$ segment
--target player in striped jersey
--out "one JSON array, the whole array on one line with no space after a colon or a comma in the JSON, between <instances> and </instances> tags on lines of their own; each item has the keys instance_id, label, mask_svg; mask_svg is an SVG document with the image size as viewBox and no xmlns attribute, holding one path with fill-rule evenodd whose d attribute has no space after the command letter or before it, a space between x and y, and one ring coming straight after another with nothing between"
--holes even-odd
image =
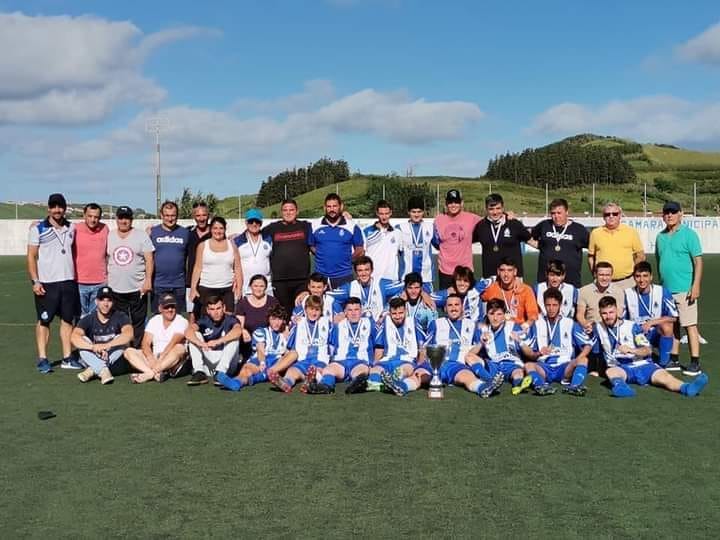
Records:
<instances>
[{"instance_id":1,"label":"player in striped jersey","mask_svg":"<svg viewBox=\"0 0 720 540\"><path fill-rule=\"evenodd\" d=\"M594 337L599 343L607 365L606 375L612 387L611 395L615 397L632 397L637 394L627 383L632 383L640 385L652 384L689 397L697 396L708 383L708 377L704 373L695 378L691 383L686 383L676 378L666 370L651 361L652 350L641 326L629 320L620 320L615 297L605 296L599 300L599 310L602 321L594 324Z\"/></svg>"},{"instance_id":2,"label":"player in striped jersey","mask_svg":"<svg viewBox=\"0 0 720 540\"><path fill-rule=\"evenodd\" d=\"M411 272L404 277L404 289L400 296L406 303L406 315L414 319L416 325L425 333L431 320L437 319L437 310L435 305L431 298L423 289L423 284L421 275L415 272Z\"/></svg>"},{"instance_id":3,"label":"player in striped jersey","mask_svg":"<svg viewBox=\"0 0 720 540\"><path fill-rule=\"evenodd\" d=\"M390 377L396 377L399 382L411 376L418 365L424 362L424 352L422 348L426 340L426 335L414 317L408 316L407 303L401 298L397 297L391 299L389 303L389 314L382 323L376 337L375 346L375 362L370 372L367 389L373 391L383 390L383 378ZM404 393L408 391L406 386Z\"/></svg>"},{"instance_id":4,"label":"player in striped jersey","mask_svg":"<svg viewBox=\"0 0 720 540\"><path fill-rule=\"evenodd\" d=\"M292 323L301 315L304 315L306 301L309 296L315 295L321 298L322 302L322 315L333 320L337 314L334 310L335 304L335 299L327 293L328 286L327 281L321 274L314 272L309 277L307 284L307 289L299 294L296 298L292 316Z\"/></svg>"},{"instance_id":5,"label":"player in striped jersey","mask_svg":"<svg viewBox=\"0 0 720 540\"><path fill-rule=\"evenodd\" d=\"M403 283L382 278L378 279L373 277L373 262L371 258L363 255L355 259L352 264L357 278L327 293L336 299L335 311L340 311L343 303L352 296L360 298L363 316L370 316L375 322L379 321L385 310L387 302L390 298L399 294L403 289Z\"/></svg>"},{"instance_id":6,"label":"player in striped jersey","mask_svg":"<svg viewBox=\"0 0 720 540\"><path fill-rule=\"evenodd\" d=\"M351 297L345 302L344 311L345 318L333 327L328 340L333 358L327 367L318 370L315 378L309 370L307 390L307 394L327 394L334 393L336 381L348 381L347 393L356 393L365 390L371 362L373 358L376 333L375 322L369 317L363 316L360 298Z\"/></svg>"},{"instance_id":7,"label":"player in striped jersey","mask_svg":"<svg viewBox=\"0 0 720 540\"><path fill-rule=\"evenodd\" d=\"M574 396L584 396L587 390L583 385L587 373L588 357L592 348L592 342L587 336L582 326L571 318L562 314L563 295L558 288L549 288L543 293L542 304L547 315L541 315L531 328L528 344L523 345L523 352L530 361L525 363L525 370L531 378L535 392L539 395L548 395L556 392L551 383L570 379L570 384L562 390Z\"/></svg>"},{"instance_id":8,"label":"player in striped jersey","mask_svg":"<svg viewBox=\"0 0 720 540\"><path fill-rule=\"evenodd\" d=\"M424 221L425 205L424 200L420 197L411 197L408 201L408 212L409 220L396 226L401 238L400 253L400 276L406 276L410 273L418 273L421 277L422 287L425 292L431 293L433 289L433 278L435 271L432 256L432 240L434 231L432 222Z\"/></svg>"},{"instance_id":9,"label":"player in striped jersey","mask_svg":"<svg viewBox=\"0 0 720 540\"><path fill-rule=\"evenodd\" d=\"M565 264L559 260L550 260L546 268L547 281L537 283L533 288L540 311L542 315L547 315L544 304L544 292L550 288L555 288L560 290L563 299L560 313L563 317L574 318L578 295L578 290L571 284L565 282L566 272Z\"/></svg>"},{"instance_id":10,"label":"player in striped jersey","mask_svg":"<svg viewBox=\"0 0 720 540\"><path fill-rule=\"evenodd\" d=\"M652 280L652 266L646 261L641 261L635 265L633 275L636 285L625 290L625 318L641 326L645 335L651 346L657 347L659 353L658 364L666 369L676 371L681 370L679 365L670 366L670 356L673 344L673 329L678 313L674 298L670 292L660 285L653 285Z\"/></svg>"},{"instance_id":11,"label":"player in striped jersey","mask_svg":"<svg viewBox=\"0 0 720 540\"><path fill-rule=\"evenodd\" d=\"M436 303L437 307L444 308L448 297L453 294L458 295L462 300L464 312L464 316L478 322L483 316L483 303L481 296L493 280L489 279L476 280L473 271L469 267L457 266L454 271L452 276L453 284L450 288L438 291L431 295L432 300Z\"/></svg>"},{"instance_id":12,"label":"player in striped jersey","mask_svg":"<svg viewBox=\"0 0 720 540\"><path fill-rule=\"evenodd\" d=\"M447 318L441 318L431 322L429 326L427 346L446 346L446 358L440 369L440 376L444 383L464 387L469 391L477 394L483 398L489 398L502 384L502 377L493 377L476 357L468 357L468 353L479 338L479 333L476 329L476 322L468 317L464 317L462 299L459 294L450 294L446 300L445 307Z\"/></svg>"},{"instance_id":13,"label":"player in striped jersey","mask_svg":"<svg viewBox=\"0 0 720 540\"><path fill-rule=\"evenodd\" d=\"M485 373L492 377L500 376L500 381L506 380L512 384L512 395L517 395L530 386L531 379L525 376L524 365L521 353L521 344L527 337L526 329L512 319L508 320L507 315L507 306L503 300L495 298L488 301L486 308L486 314L484 322L478 326L478 337L475 344L468 353L468 360L473 363L479 376L483 377Z\"/></svg>"},{"instance_id":14,"label":"player in striped jersey","mask_svg":"<svg viewBox=\"0 0 720 540\"><path fill-rule=\"evenodd\" d=\"M268 378L270 382L284 392L289 393L298 381L306 381L301 390L307 390L307 382L313 380L317 369L325 368L330 360L329 339L333 324L331 320L321 314L322 301L320 297L312 295L307 299L305 307L305 315L301 316L291 330L287 342L287 351L273 367L267 369Z\"/></svg>"},{"instance_id":15,"label":"player in striped jersey","mask_svg":"<svg viewBox=\"0 0 720 540\"><path fill-rule=\"evenodd\" d=\"M287 351L288 330L287 325L287 313L284 307L280 305L275 305L268 312L268 326L259 327L253 332L252 339L253 354L242 367L238 375L234 379L225 373L218 373L216 378L222 388L233 391L239 391L245 386L251 386L268 380L267 368L272 368Z\"/></svg>"}]
</instances>

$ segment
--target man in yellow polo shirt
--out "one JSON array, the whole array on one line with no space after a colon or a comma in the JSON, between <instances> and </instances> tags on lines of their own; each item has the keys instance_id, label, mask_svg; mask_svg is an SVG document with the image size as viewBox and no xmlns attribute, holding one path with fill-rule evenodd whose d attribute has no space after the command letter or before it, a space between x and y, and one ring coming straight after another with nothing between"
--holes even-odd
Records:
<instances>
[{"instance_id":1,"label":"man in yellow polo shirt","mask_svg":"<svg viewBox=\"0 0 720 540\"><path fill-rule=\"evenodd\" d=\"M590 235L588 250L588 262L591 273L593 272L596 264L601 261L608 262L613 266L612 282L622 290L634 286L633 269L636 263L645 260L645 253L637 231L633 228L621 223L622 209L615 203L607 203L603 209L604 225L593 230Z\"/></svg>"}]
</instances>

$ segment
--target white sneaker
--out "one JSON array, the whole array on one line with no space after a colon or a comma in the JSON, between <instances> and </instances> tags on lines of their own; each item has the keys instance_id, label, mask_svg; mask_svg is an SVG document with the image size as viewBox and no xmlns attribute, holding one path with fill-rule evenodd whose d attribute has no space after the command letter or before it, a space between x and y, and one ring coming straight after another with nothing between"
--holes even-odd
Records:
<instances>
[{"instance_id":1,"label":"white sneaker","mask_svg":"<svg viewBox=\"0 0 720 540\"><path fill-rule=\"evenodd\" d=\"M88 382L94 378L95 374L92 368L88 368L83 371L82 372L77 374L77 376L80 381L84 383Z\"/></svg>"},{"instance_id":2,"label":"white sneaker","mask_svg":"<svg viewBox=\"0 0 720 540\"><path fill-rule=\"evenodd\" d=\"M110 384L114 381L114 377L112 375L110 371L107 367L106 367L101 370L101 371L99 375L100 376L101 384L106 385L106 384Z\"/></svg>"}]
</instances>

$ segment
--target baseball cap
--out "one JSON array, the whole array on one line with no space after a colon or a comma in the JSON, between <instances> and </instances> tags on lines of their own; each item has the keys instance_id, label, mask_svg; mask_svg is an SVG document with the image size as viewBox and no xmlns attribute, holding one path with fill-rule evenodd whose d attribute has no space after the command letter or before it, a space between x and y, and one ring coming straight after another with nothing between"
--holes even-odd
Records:
<instances>
[{"instance_id":1,"label":"baseball cap","mask_svg":"<svg viewBox=\"0 0 720 540\"><path fill-rule=\"evenodd\" d=\"M681 211L681 204L675 201L669 201L664 204L664 205L662 209L663 214L670 213L677 213Z\"/></svg>"},{"instance_id":2,"label":"baseball cap","mask_svg":"<svg viewBox=\"0 0 720 540\"><path fill-rule=\"evenodd\" d=\"M116 217L119 218L128 218L132 219L133 217L133 210L128 206L119 206L116 211Z\"/></svg>"},{"instance_id":3,"label":"baseball cap","mask_svg":"<svg viewBox=\"0 0 720 540\"><path fill-rule=\"evenodd\" d=\"M49 196L48 201L48 207L50 208L58 206L66 209L67 205L65 197L60 193L54 193Z\"/></svg>"},{"instance_id":4,"label":"baseball cap","mask_svg":"<svg viewBox=\"0 0 720 540\"><path fill-rule=\"evenodd\" d=\"M254 208L247 211L245 218L246 221L254 220L263 221L263 216L260 210Z\"/></svg>"},{"instance_id":5,"label":"baseball cap","mask_svg":"<svg viewBox=\"0 0 720 540\"><path fill-rule=\"evenodd\" d=\"M175 295L171 293L164 293L159 300L159 304L161 307L176 306L177 302Z\"/></svg>"},{"instance_id":6,"label":"baseball cap","mask_svg":"<svg viewBox=\"0 0 720 540\"><path fill-rule=\"evenodd\" d=\"M408 211L412 210L417 209L425 210L425 205L423 197L413 196L408 199L407 207Z\"/></svg>"},{"instance_id":7,"label":"baseball cap","mask_svg":"<svg viewBox=\"0 0 720 540\"><path fill-rule=\"evenodd\" d=\"M96 297L99 301L100 300L108 298L112 299L113 297L113 292L111 288L107 286L102 286L97 292Z\"/></svg>"},{"instance_id":8,"label":"baseball cap","mask_svg":"<svg viewBox=\"0 0 720 540\"><path fill-rule=\"evenodd\" d=\"M450 189L446 194L445 201L448 202L458 202L456 203L462 202L462 197L460 191L456 189Z\"/></svg>"}]
</instances>

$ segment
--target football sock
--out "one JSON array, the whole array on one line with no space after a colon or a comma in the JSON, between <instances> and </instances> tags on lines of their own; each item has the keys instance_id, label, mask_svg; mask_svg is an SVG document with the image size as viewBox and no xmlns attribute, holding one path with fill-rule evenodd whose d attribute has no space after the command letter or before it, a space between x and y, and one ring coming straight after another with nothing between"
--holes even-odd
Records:
<instances>
[{"instance_id":1,"label":"football sock","mask_svg":"<svg viewBox=\"0 0 720 540\"><path fill-rule=\"evenodd\" d=\"M336 382L335 380L335 376L331 375L323 375L320 382L325 385L331 388L335 387Z\"/></svg>"},{"instance_id":2,"label":"football sock","mask_svg":"<svg viewBox=\"0 0 720 540\"><path fill-rule=\"evenodd\" d=\"M533 371L529 373L530 377L531 377L533 386L540 386L544 384L544 381L538 372Z\"/></svg>"},{"instance_id":3,"label":"football sock","mask_svg":"<svg viewBox=\"0 0 720 540\"><path fill-rule=\"evenodd\" d=\"M572 376L571 383L572 386L578 386L582 385L587 375L587 366L582 365L578 365L575 369Z\"/></svg>"},{"instance_id":4,"label":"football sock","mask_svg":"<svg viewBox=\"0 0 720 540\"><path fill-rule=\"evenodd\" d=\"M368 382L373 383L380 384L382 383L381 374L379 373L371 373L368 378Z\"/></svg>"},{"instance_id":5,"label":"football sock","mask_svg":"<svg viewBox=\"0 0 720 540\"><path fill-rule=\"evenodd\" d=\"M419 386L417 379L412 377L408 377L402 381L402 384L404 384L408 392L417 390Z\"/></svg>"},{"instance_id":6,"label":"football sock","mask_svg":"<svg viewBox=\"0 0 720 540\"><path fill-rule=\"evenodd\" d=\"M670 360L670 355L672 348L674 340L672 337L662 336L659 339L659 364L663 367L667 366Z\"/></svg>"},{"instance_id":7,"label":"football sock","mask_svg":"<svg viewBox=\"0 0 720 540\"><path fill-rule=\"evenodd\" d=\"M518 386L519 386L522 381L522 377L518 377L520 378L513 378L511 383L513 387Z\"/></svg>"},{"instance_id":8,"label":"football sock","mask_svg":"<svg viewBox=\"0 0 720 540\"><path fill-rule=\"evenodd\" d=\"M477 378L486 381L491 379L492 377L491 375L479 361L478 363L471 365L471 370Z\"/></svg>"},{"instance_id":9,"label":"football sock","mask_svg":"<svg viewBox=\"0 0 720 540\"><path fill-rule=\"evenodd\" d=\"M477 381L473 381L469 386L469 390L472 392L477 393L482 383L480 380L475 380Z\"/></svg>"},{"instance_id":10,"label":"football sock","mask_svg":"<svg viewBox=\"0 0 720 540\"><path fill-rule=\"evenodd\" d=\"M620 378L614 378L610 381L612 385L612 395L616 397L632 397L635 395L635 391L624 381Z\"/></svg>"},{"instance_id":11,"label":"football sock","mask_svg":"<svg viewBox=\"0 0 720 540\"><path fill-rule=\"evenodd\" d=\"M255 374L251 376L248 382L248 385L253 385L265 382L267 382L268 378L266 373L265 372L261 372Z\"/></svg>"}]
</instances>

